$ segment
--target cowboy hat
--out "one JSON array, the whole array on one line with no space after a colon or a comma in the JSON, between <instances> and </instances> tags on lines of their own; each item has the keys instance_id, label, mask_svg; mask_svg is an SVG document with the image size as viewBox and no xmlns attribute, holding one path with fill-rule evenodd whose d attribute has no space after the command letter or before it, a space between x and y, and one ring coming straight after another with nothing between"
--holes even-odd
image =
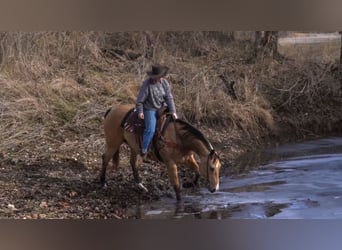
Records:
<instances>
[{"instance_id":1,"label":"cowboy hat","mask_svg":"<svg viewBox=\"0 0 342 250\"><path fill-rule=\"evenodd\" d=\"M155 78L159 78L165 76L168 72L169 68L165 66L163 66L159 64L156 64L152 65L152 70L148 71L147 70L147 75L152 78L155 79Z\"/></svg>"}]
</instances>

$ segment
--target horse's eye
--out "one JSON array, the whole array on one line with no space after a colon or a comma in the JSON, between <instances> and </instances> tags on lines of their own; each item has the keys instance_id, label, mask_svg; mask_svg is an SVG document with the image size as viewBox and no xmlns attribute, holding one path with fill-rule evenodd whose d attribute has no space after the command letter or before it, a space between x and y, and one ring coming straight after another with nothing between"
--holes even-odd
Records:
<instances>
[{"instance_id":1,"label":"horse's eye","mask_svg":"<svg viewBox=\"0 0 342 250\"><path fill-rule=\"evenodd\" d=\"M212 172L216 169L214 167L210 167L210 171Z\"/></svg>"}]
</instances>

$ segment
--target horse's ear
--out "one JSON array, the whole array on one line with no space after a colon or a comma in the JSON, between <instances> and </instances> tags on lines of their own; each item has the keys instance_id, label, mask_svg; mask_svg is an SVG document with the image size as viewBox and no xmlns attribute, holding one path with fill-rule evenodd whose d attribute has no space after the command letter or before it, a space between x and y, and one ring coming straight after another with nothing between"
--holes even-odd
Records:
<instances>
[{"instance_id":1,"label":"horse's ear","mask_svg":"<svg viewBox=\"0 0 342 250\"><path fill-rule=\"evenodd\" d=\"M216 149L212 149L210 152L209 156L211 157L209 158L216 159L220 159L219 153L214 150Z\"/></svg>"},{"instance_id":2,"label":"horse's ear","mask_svg":"<svg viewBox=\"0 0 342 250\"><path fill-rule=\"evenodd\" d=\"M221 152L218 152L214 150L214 152L213 156L214 154L217 159L221 159L222 157L222 156Z\"/></svg>"}]
</instances>

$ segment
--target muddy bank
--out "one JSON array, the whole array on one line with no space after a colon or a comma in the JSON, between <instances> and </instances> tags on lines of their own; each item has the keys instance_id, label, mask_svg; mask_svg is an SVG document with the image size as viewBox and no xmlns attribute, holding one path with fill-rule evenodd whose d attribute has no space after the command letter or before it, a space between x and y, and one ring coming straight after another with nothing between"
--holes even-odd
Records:
<instances>
[{"instance_id":1,"label":"muddy bank","mask_svg":"<svg viewBox=\"0 0 342 250\"><path fill-rule=\"evenodd\" d=\"M130 170L123 168L116 172L109 175L108 186L106 189L101 189L97 177L99 172L95 169L90 168L79 162L68 159L57 163L44 159L40 159L35 162L29 163L6 164L2 163L0 170L1 174L0 178L1 194L0 198L1 202L0 213L0 218L25 218L29 219L50 218L125 218L124 209L131 206L158 199L162 196L168 195L167 182L166 176L162 176L158 179L150 175L151 168L146 166L141 166L141 176L144 178L146 187L152 192L146 193L139 189L133 182L133 177Z\"/></svg>"}]
</instances>

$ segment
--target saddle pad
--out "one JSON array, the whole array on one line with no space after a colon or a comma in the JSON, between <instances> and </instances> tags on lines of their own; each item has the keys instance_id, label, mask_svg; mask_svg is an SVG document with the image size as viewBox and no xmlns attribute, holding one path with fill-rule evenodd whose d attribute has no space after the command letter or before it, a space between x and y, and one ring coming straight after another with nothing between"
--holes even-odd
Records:
<instances>
[{"instance_id":1,"label":"saddle pad","mask_svg":"<svg viewBox=\"0 0 342 250\"><path fill-rule=\"evenodd\" d=\"M145 125L144 124L144 120L138 118L138 114L135 108L132 108L132 109L128 111L123 120L121 123L121 127L125 129L126 131L139 134L143 129Z\"/></svg>"}]
</instances>

